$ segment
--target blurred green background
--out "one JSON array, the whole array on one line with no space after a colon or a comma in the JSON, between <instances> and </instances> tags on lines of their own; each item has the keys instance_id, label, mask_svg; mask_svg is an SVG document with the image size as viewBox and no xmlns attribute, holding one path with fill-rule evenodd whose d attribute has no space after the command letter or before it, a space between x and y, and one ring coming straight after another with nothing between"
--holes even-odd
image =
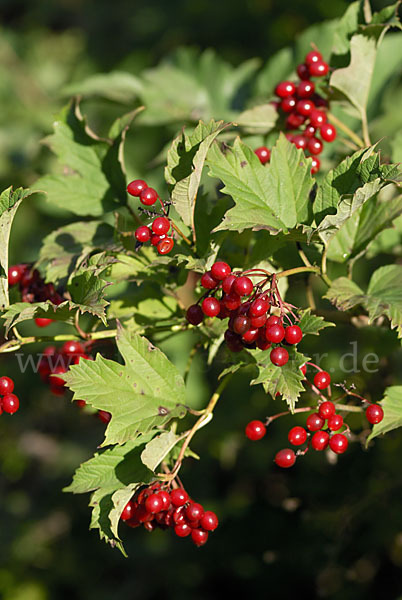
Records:
<instances>
[{"instance_id":1,"label":"blurred green background","mask_svg":"<svg viewBox=\"0 0 402 600\"><path fill-rule=\"evenodd\" d=\"M402 437L398 431L377 442L366 452L358 440L338 462L330 464L324 456L310 454L289 473L273 469L272 456L286 444L287 431L297 419L274 423L262 443L246 443L242 430L248 421L280 410L257 388L249 388L246 379L236 376L222 398L213 423L199 433L192 448L202 454L202 462L185 464L181 474L191 495L219 513L222 525L201 550L165 531L122 530L129 556L127 560L98 540L97 533L89 532L88 497L62 494L77 464L89 457L102 439L103 424L69 404L69 398L51 396L36 374L20 372L17 358L1 356L0 373L14 375L22 406L16 416L0 418L0 597L5 600L104 600L117 597L140 600L167 598L200 600L223 597L328 598L336 600L399 599L402 595L402 474L400 464ZM51 165L52 157L39 141L51 131L53 117L66 101L65 88L93 74L117 69L138 75L184 45L212 49L235 66L249 58L260 57L263 64L273 53L291 43L306 26L342 15L349 2L254 0L241 2L194 0L151 1L62 0L58 1L5 0L1 1L0 58L0 185L28 186ZM401 352L395 334L381 329L353 329L342 324L305 343L305 353L330 352L323 365L341 379L346 376L337 370L340 356L357 340L360 360L368 352L379 353L380 371L371 375L360 373L353 381L378 401L386 385L402 383ZM35 198L20 209L12 234L11 262L36 260L42 237L67 220L68 214ZM160 182L163 164L154 159L177 129L173 126L150 127L142 125L129 134L127 149L128 171ZM97 98L83 104L95 129L103 133L123 109L120 103ZM202 357L193 366L190 386L200 405L210 396L218 372L207 372ZM161 345L183 371L193 340L187 333ZM293 280L291 297L306 305L301 280ZM357 433L365 423L359 415L350 423ZM377 11L387 2L371 2Z\"/></svg>"}]
</instances>

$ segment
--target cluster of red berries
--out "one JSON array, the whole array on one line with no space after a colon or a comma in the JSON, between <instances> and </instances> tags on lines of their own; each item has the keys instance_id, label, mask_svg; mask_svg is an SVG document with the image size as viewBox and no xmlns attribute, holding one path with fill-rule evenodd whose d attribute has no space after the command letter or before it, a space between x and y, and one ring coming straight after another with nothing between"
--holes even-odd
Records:
<instances>
[{"instance_id":1,"label":"cluster of red berries","mask_svg":"<svg viewBox=\"0 0 402 600\"><path fill-rule=\"evenodd\" d=\"M286 116L284 125L287 130L300 130L300 133L294 134L290 133L286 134L287 139L306 152L308 156L312 156L312 163L311 174L316 173L320 167L320 162L317 156L323 151L323 141L334 142L337 133L335 127L327 121L326 109L329 103L315 91L315 85L310 77L321 77L327 75L329 71L329 67L319 52L314 50L307 54L304 63L298 65L297 72L300 80L297 84L290 81L282 81L275 87L275 94L280 98L274 105ZM264 146L254 150L263 165L270 160L270 150Z\"/></svg>"},{"instance_id":2,"label":"cluster of red berries","mask_svg":"<svg viewBox=\"0 0 402 600\"><path fill-rule=\"evenodd\" d=\"M300 446L308 442L307 448L295 452L289 448L282 449L276 455L274 461L279 467L288 468L294 465L297 457L306 454L310 447L317 451L322 451L329 447L335 454L343 454L348 448L348 439L344 433L337 433L343 426L347 432L349 430L342 416L336 412L336 405L331 400L324 400L317 406L317 411L309 415L306 420L306 428L299 426L292 427L288 434L288 441L294 446ZM255 420L248 423L245 430L246 436L253 441L258 441L266 435L266 424L259 420ZM376 404L369 404L366 410L366 416L369 423L376 424L382 421L384 414L382 407ZM327 388L331 381L330 375L325 371L319 371L314 378L314 386L320 390ZM272 417L267 419L267 425L272 421Z\"/></svg>"},{"instance_id":3,"label":"cluster of red berries","mask_svg":"<svg viewBox=\"0 0 402 600\"><path fill-rule=\"evenodd\" d=\"M30 303L37 302L43 302L49 300L56 305L63 303L63 297L56 291L53 283L45 283L37 269L33 269L31 264L19 264L10 267L8 271L8 283L10 287L14 286L18 283L22 301ZM52 323L52 319L44 318L35 318L36 325L40 327L45 327Z\"/></svg>"},{"instance_id":4,"label":"cluster of red berries","mask_svg":"<svg viewBox=\"0 0 402 600\"><path fill-rule=\"evenodd\" d=\"M154 205L159 199L162 209L162 214L153 213L147 210L142 211L153 219L149 226L143 225L137 228L135 232L135 237L137 241L137 248L150 240L151 245L155 246L159 254L163 255L169 253L175 244L172 236L171 223L165 205L154 188L149 187L144 180L138 179L128 183L127 190L130 195L138 198L143 205L148 207Z\"/></svg>"},{"instance_id":5,"label":"cluster of red berries","mask_svg":"<svg viewBox=\"0 0 402 600\"><path fill-rule=\"evenodd\" d=\"M191 536L193 543L198 547L202 546L207 542L209 534L218 527L218 519L215 513L211 511L205 511L202 505L191 500L184 488L176 488L169 491L162 488L159 482L141 490L135 499L130 500L123 510L120 518L131 527L136 527L143 525L147 531L152 531L156 528L164 529L172 527L178 537L184 537Z\"/></svg>"},{"instance_id":6,"label":"cluster of red berries","mask_svg":"<svg viewBox=\"0 0 402 600\"><path fill-rule=\"evenodd\" d=\"M19 400L17 396L13 393L14 389L14 381L10 378L6 376L2 376L0 379L0 415L3 411L9 414L14 414L19 408Z\"/></svg>"},{"instance_id":7,"label":"cluster of red berries","mask_svg":"<svg viewBox=\"0 0 402 600\"><path fill-rule=\"evenodd\" d=\"M189 307L186 314L187 321L194 325L200 324L205 316L222 319L229 318L228 327L224 335L227 347L233 352L238 352L245 348L267 350L274 344L270 354L271 362L277 366L283 366L289 361L289 355L288 350L279 344L283 343L291 345L299 343L303 336L301 328L290 321L290 317L286 315L289 320L289 326L284 326L284 304L280 298L275 281L271 278L271 287L267 292L262 289L270 278L264 275L264 282L255 286L248 276L241 273L232 273L231 267L227 263L219 261L214 263L209 271L203 274L201 278L201 285L208 291L198 302L203 301ZM279 307L282 315L269 314L274 307ZM221 293L221 299L216 298L217 293Z\"/></svg>"}]
</instances>

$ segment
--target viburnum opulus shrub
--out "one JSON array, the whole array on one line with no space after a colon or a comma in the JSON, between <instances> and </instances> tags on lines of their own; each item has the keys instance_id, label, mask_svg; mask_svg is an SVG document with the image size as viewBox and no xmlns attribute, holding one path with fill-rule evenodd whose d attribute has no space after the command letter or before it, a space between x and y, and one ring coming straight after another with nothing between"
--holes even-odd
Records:
<instances>
[{"instance_id":1,"label":"viburnum opulus shrub","mask_svg":"<svg viewBox=\"0 0 402 600\"><path fill-rule=\"evenodd\" d=\"M54 172L41 176L31 189L4 190L0 197L0 304L5 334L0 350L4 357L40 341L44 344L37 371L52 392L78 404L84 412L96 412L106 425L104 441L91 459L79 466L66 492L91 493L91 527L99 529L100 537L124 551L122 539L133 534L129 528L172 529L178 537L190 537L196 546L203 546L218 527L219 515L198 502L179 475L184 460L198 468L191 445L200 429L208 425L231 378L247 377L250 386L261 385L266 394L266 407L258 412L250 408L249 419L241 427L247 445L264 439L267 469L307 468L311 452L341 460L351 443L370 440L402 425L402 387L391 373L384 382L382 395L375 397L349 380L332 380L330 369L305 354L305 339L314 336L317 355L322 351L319 332L335 324L340 313L351 327L392 328L395 339L402 336L402 264L393 250L391 232L401 232L402 199L398 195L398 163L402 141L397 131L385 136L379 129L381 98L394 83L400 37L395 4L372 15L367 2L350 4L345 17L305 33L294 48L270 59L257 74L255 62L236 71L209 52L195 58L190 72L187 61L162 66L137 83L137 108L114 122L105 138L95 134L82 116L78 99L73 99L54 122L54 133L45 140L58 162ZM33 194L68 210L77 218L44 238L37 264L9 264L8 251L12 221L19 206ZM153 163L165 162L165 184L153 177L152 170L127 177L123 159L127 131L160 124L177 133L166 150ZM187 378L194 356L200 355L216 378L215 390L203 408L195 408L187 388ZM186 331L192 334L193 344L184 376L155 343L160 333L176 336ZM0 376L0 412L16 413L19 402L3 361ZM289 434L278 447L268 441L276 418L289 418ZM248 105L239 110L236 98L243 83L253 75L255 79ZM299 306L290 300L295 280L303 289ZM35 320L36 335L24 335L24 322ZM361 413L360 427L348 424L350 414ZM305 413L304 425L292 424L292 414ZM179 69L188 89L174 87ZM70 326L70 333L57 333L58 321ZM324 313L317 289L328 302ZM230 397L229 401L247 403L247 398ZM380 266L372 259L381 256Z\"/></svg>"}]
</instances>

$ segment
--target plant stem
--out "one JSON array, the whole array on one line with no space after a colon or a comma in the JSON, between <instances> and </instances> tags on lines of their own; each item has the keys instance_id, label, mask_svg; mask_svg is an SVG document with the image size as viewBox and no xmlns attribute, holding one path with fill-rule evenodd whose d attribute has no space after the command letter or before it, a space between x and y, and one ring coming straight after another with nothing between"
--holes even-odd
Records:
<instances>
[{"instance_id":1,"label":"plant stem","mask_svg":"<svg viewBox=\"0 0 402 600\"><path fill-rule=\"evenodd\" d=\"M339 119L332 114L333 113L328 112L327 115L329 121L335 125L341 130L352 140L361 148L363 148L367 145L370 145L370 142L367 144L354 132Z\"/></svg>"},{"instance_id":2,"label":"plant stem","mask_svg":"<svg viewBox=\"0 0 402 600\"><path fill-rule=\"evenodd\" d=\"M188 245L192 246L192 242L188 239L178 227L171 221L171 224L173 228L178 234L178 235L182 237L182 238Z\"/></svg>"},{"instance_id":3,"label":"plant stem","mask_svg":"<svg viewBox=\"0 0 402 600\"><path fill-rule=\"evenodd\" d=\"M276 278L278 279L284 277L290 276L296 274L306 272L313 272L317 274L321 275L321 272L320 267L316 266L305 266L301 267L298 267L286 270L276 274Z\"/></svg>"},{"instance_id":4,"label":"plant stem","mask_svg":"<svg viewBox=\"0 0 402 600\"><path fill-rule=\"evenodd\" d=\"M371 142L369 133L367 117L366 112L364 111L361 116L362 120L362 130L364 142L366 146L371 146Z\"/></svg>"}]
</instances>

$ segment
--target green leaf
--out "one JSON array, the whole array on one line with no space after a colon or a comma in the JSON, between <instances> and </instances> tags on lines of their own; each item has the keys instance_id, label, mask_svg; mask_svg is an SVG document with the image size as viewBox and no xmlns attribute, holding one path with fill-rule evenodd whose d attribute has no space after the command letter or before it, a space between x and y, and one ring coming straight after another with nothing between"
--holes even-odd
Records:
<instances>
[{"instance_id":1,"label":"green leaf","mask_svg":"<svg viewBox=\"0 0 402 600\"><path fill-rule=\"evenodd\" d=\"M223 221L214 231L229 229L230 230L241 231L247 228L266 229L276 232L283 229L285 231L309 220L309 193L313 183L310 172L311 166L301 150L297 150L282 134L272 150L269 168L262 165L254 152L237 138L232 149L226 145L221 150L217 144L211 147L207 161L210 168L210 175L219 178L225 185L221 191L231 195L236 205L227 212Z\"/></svg>"},{"instance_id":2,"label":"green leaf","mask_svg":"<svg viewBox=\"0 0 402 600\"><path fill-rule=\"evenodd\" d=\"M336 55L341 55L348 54L350 49L350 39L353 33L356 33L358 28L359 24L364 22L362 6L362 2L358 1L350 3L345 12L339 20L337 21L333 39L332 53Z\"/></svg>"},{"instance_id":3,"label":"green leaf","mask_svg":"<svg viewBox=\"0 0 402 600\"><path fill-rule=\"evenodd\" d=\"M105 288L111 284L101 279L98 275L90 271L86 270L70 278L67 288L74 303L86 307L86 311L96 316L106 324L105 308L110 303L103 298Z\"/></svg>"},{"instance_id":4,"label":"green leaf","mask_svg":"<svg viewBox=\"0 0 402 600\"><path fill-rule=\"evenodd\" d=\"M294 69L294 57L291 48L287 47L280 50L271 57L268 60L257 76L256 81L256 94L261 97L268 95L272 95L278 82L287 78Z\"/></svg>"},{"instance_id":5,"label":"green leaf","mask_svg":"<svg viewBox=\"0 0 402 600\"><path fill-rule=\"evenodd\" d=\"M251 381L251 385L262 384L266 393L270 393L274 399L278 393L287 402L291 411L293 411L296 403L300 395L304 390L302 383L304 376L300 369L309 359L296 351L294 348L289 348L289 361L282 367L275 366L270 360L268 351L260 352L254 354L259 372L257 377Z\"/></svg>"},{"instance_id":6,"label":"green leaf","mask_svg":"<svg viewBox=\"0 0 402 600\"><path fill-rule=\"evenodd\" d=\"M331 301L339 310L346 311L363 302L365 297L362 289L351 280L345 277L341 277L336 279L335 279L324 297Z\"/></svg>"},{"instance_id":7,"label":"green leaf","mask_svg":"<svg viewBox=\"0 0 402 600\"><path fill-rule=\"evenodd\" d=\"M71 83L63 88L62 92L63 96L69 97L76 95L85 97L92 96L100 96L113 101L127 104L133 102L142 90L142 84L140 80L130 73L119 71L112 71L108 73L99 73L91 76L80 82Z\"/></svg>"},{"instance_id":8,"label":"green leaf","mask_svg":"<svg viewBox=\"0 0 402 600\"><path fill-rule=\"evenodd\" d=\"M266 134L275 128L278 118L278 112L272 104L262 104L264 105L259 105L244 111L236 118L236 124L245 129L247 133L254 134Z\"/></svg>"},{"instance_id":9,"label":"green leaf","mask_svg":"<svg viewBox=\"0 0 402 600\"><path fill-rule=\"evenodd\" d=\"M303 310L300 314L300 321L297 323L302 330L303 331L303 335L310 334L318 335L319 331L327 327L335 326L335 323L331 322L325 321L323 317L311 314L311 309L310 308Z\"/></svg>"},{"instance_id":10,"label":"green leaf","mask_svg":"<svg viewBox=\"0 0 402 600\"><path fill-rule=\"evenodd\" d=\"M105 433L105 439L102 446L109 444L121 444L156 427L161 427L173 418L182 418L186 412L185 403L185 388L183 379L176 368L159 349L155 348L147 339L119 328L117 338L117 346L124 360L124 365L105 359L99 353L94 361L80 361L79 365L72 366L68 372L63 376L68 386L74 393L73 399L83 399L93 407L111 412L112 416Z\"/></svg>"},{"instance_id":11,"label":"green leaf","mask_svg":"<svg viewBox=\"0 0 402 600\"><path fill-rule=\"evenodd\" d=\"M56 155L63 171L59 174L45 175L36 182L34 188L38 190L42 190L48 194L48 200L78 215L86 215L99 216L127 204L126 183L122 158L124 141L127 127L113 140L103 140L96 136L88 127L80 112L78 103L73 103L62 110L54 125L54 134L47 138L46 142Z\"/></svg>"},{"instance_id":12,"label":"green leaf","mask_svg":"<svg viewBox=\"0 0 402 600\"><path fill-rule=\"evenodd\" d=\"M380 232L393 226L393 222L395 218L402 214L402 196L388 201L381 202L376 198L372 198L359 208L332 237L329 242L327 254L328 259L342 263L357 257L368 250L368 246L377 236Z\"/></svg>"},{"instance_id":13,"label":"green leaf","mask_svg":"<svg viewBox=\"0 0 402 600\"><path fill-rule=\"evenodd\" d=\"M384 417L382 421L374 426L372 431L367 440L367 443L381 434L384 434L402 426L402 386L391 386L386 389L384 397L380 404L384 411Z\"/></svg>"},{"instance_id":14,"label":"green leaf","mask_svg":"<svg viewBox=\"0 0 402 600\"><path fill-rule=\"evenodd\" d=\"M9 306L8 285L7 275L8 271L8 251L11 226L17 210L23 200L35 193L34 190L19 188L14 191L12 187L9 187L0 194L0 311Z\"/></svg>"},{"instance_id":15,"label":"green leaf","mask_svg":"<svg viewBox=\"0 0 402 600\"><path fill-rule=\"evenodd\" d=\"M39 261L45 271L47 281L56 282L68 277L74 269L80 265L95 249L102 249L114 247L113 236L113 227L99 220L85 221L71 223L55 230L44 239L40 252Z\"/></svg>"},{"instance_id":16,"label":"green leaf","mask_svg":"<svg viewBox=\"0 0 402 600\"><path fill-rule=\"evenodd\" d=\"M147 443L141 454L141 462L153 472L174 447L182 437L175 434L171 431L167 431L160 434Z\"/></svg>"},{"instance_id":17,"label":"green leaf","mask_svg":"<svg viewBox=\"0 0 402 600\"><path fill-rule=\"evenodd\" d=\"M171 186L171 197L177 211L186 225L194 231L194 214L197 195L203 169L208 150L219 133L229 125L222 122L216 122L212 120L206 126L201 120L193 133L187 136L184 131L174 140L168 152L165 176L167 182Z\"/></svg>"}]
</instances>

